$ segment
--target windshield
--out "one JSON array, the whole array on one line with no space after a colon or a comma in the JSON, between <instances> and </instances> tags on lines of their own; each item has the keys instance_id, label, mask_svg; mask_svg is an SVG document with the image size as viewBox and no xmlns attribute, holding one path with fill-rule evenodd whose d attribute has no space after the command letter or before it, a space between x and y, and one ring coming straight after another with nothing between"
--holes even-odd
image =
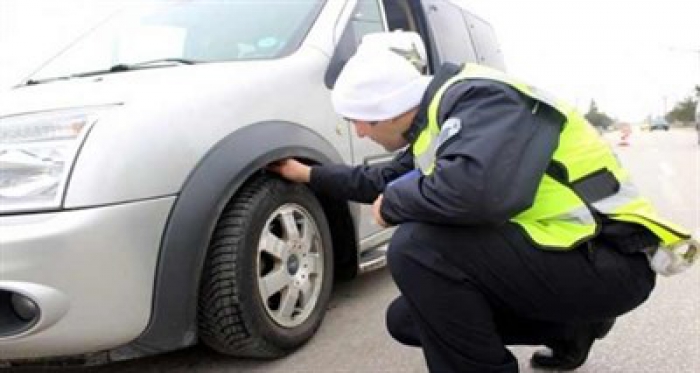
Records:
<instances>
[{"instance_id":1,"label":"windshield","mask_svg":"<svg viewBox=\"0 0 700 373\"><path fill-rule=\"evenodd\" d=\"M85 36L36 72L31 78L36 81L96 71L108 71L116 65L137 65L144 62L164 60L173 64L177 61L210 62L277 58L288 54L297 49L310 28L324 1L320 0L194 0L176 2L172 1L153 1L145 5L127 8Z\"/></svg>"}]
</instances>

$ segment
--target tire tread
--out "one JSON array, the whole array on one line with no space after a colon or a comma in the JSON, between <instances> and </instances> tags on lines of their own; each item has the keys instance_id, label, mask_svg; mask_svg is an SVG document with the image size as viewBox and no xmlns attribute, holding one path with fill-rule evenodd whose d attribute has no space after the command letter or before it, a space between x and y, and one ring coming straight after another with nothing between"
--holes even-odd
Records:
<instances>
[{"instance_id":1,"label":"tire tread","mask_svg":"<svg viewBox=\"0 0 700 373\"><path fill-rule=\"evenodd\" d=\"M250 243L245 242L247 232L251 231L251 216L261 202L284 193L289 185L282 181L268 176L262 176L253 179L241 188L239 192L225 207L213 232L201 282L198 310L199 333L201 340L213 349L221 353L233 356L259 358L278 358L287 354L295 347L286 342L278 344L263 335L254 319L265 315L250 314L241 304L246 300L241 293L243 286L239 281L241 275L246 269L247 259L243 259L241 254ZM320 324L320 320L313 327L313 333ZM332 267L328 275L332 279Z\"/></svg>"},{"instance_id":2,"label":"tire tread","mask_svg":"<svg viewBox=\"0 0 700 373\"><path fill-rule=\"evenodd\" d=\"M243 318L241 308L236 302L239 298L236 276L238 261L237 251L247 222L247 213L253 209L255 197L269 193L270 185L267 178L258 178L244 188L236 199L227 205L217 225L211 242L205 271L208 275L203 278L202 295L199 300L199 325L200 335L207 345L219 352L229 355L246 357L273 358L283 356L286 352L249 332Z\"/></svg>"}]
</instances>

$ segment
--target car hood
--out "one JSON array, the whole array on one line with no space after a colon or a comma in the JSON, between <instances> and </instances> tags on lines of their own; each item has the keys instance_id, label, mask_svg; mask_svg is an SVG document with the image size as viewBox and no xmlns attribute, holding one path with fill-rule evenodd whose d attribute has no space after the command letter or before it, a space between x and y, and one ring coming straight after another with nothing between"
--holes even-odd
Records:
<instances>
[{"instance_id":1,"label":"car hood","mask_svg":"<svg viewBox=\"0 0 700 373\"><path fill-rule=\"evenodd\" d=\"M65 79L33 85L15 87L4 94L0 104L0 117L27 113L84 107L111 105L128 105L133 103L154 106L161 102L187 101L196 96L205 97L225 89L240 89L254 85L261 79L265 79L266 71L285 69L285 59L280 60L227 62L155 67L123 72L118 72L88 77Z\"/></svg>"},{"instance_id":2,"label":"car hood","mask_svg":"<svg viewBox=\"0 0 700 373\"><path fill-rule=\"evenodd\" d=\"M283 122L306 128L336 142L347 144L347 138L339 139L333 127L326 124L340 120L332 109L329 91L323 79L328 66L328 55L312 48L306 48L280 60L216 63L147 69L20 87L12 90L7 98L0 100L0 117L55 110L76 109L91 114L95 120L74 164L64 204L68 208L78 208L133 201L176 194L206 154L224 139L245 127L267 122ZM256 149L265 147L265 137L260 137Z\"/></svg>"}]
</instances>

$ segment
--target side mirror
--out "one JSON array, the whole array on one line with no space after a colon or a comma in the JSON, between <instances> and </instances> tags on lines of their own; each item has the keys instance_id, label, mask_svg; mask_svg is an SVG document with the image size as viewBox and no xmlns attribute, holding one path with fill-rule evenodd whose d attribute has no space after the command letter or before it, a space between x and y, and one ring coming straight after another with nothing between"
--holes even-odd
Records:
<instances>
[{"instance_id":1,"label":"side mirror","mask_svg":"<svg viewBox=\"0 0 700 373\"><path fill-rule=\"evenodd\" d=\"M347 32L347 30L340 37L330 61L329 66L324 77L324 82L327 88L333 89L335 83L343 68L348 61L355 53L357 49L357 44L354 36L354 32Z\"/></svg>"},{"instance_id":2,"label":"side mirror","mask_svg":"<svg viewBox=\"0 0 700 373\"><path fill-rule=\"evenodd\" d=\"M425 45L421 37L418 33L409 31L398 30L391 32L374 33L365 35L362 40L361 48L377 48L388 49L400 55L410 61L421 73L425 73L428 62Z\"/></svg>"},{"instance_id":3,"label":"side mirror","mask_svg":"<svg viewBox=\"0 0 700 373\"><path fill-rule=\"evenodd\" d=\"M427 55L425 45L422 39L418 33L399 30L391 32L386 32L372 33L365 35L362 39L360 47L364 49L371 48L388 49L402 56L411 62L420 73L424 74L428 65ZM358 48L354 36L353 32L345 32L341 37L337 45L324 78L325 83L328 88L332 89L342 69L350 58L354 55Z\"/></svg>"}]
</instances>

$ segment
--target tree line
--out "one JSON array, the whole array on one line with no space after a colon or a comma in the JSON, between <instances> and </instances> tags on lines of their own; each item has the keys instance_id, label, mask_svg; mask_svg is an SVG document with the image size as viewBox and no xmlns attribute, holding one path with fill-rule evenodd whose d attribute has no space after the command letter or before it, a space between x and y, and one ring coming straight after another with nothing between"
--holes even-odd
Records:
<instances>
[{"instance_id":1,"label":"tree line","mask_svg":"<svg viewBox=\"0 0 700 373\"><path fill-rule=\"evenodd\" d=\"M590 104L588 112L585 114L585 118L595 127L600 127L606 129L616 121L605 113L599 110L595 100L592 100Z\"/></svg>"},{"instance_id":2,"label":"tree line","mask_svg":"<svg viewBox=\"0 0 700 373\"><path fill-rule=\"evenodd\" d=\"M689 96L675 104L671 110L664 114L664 118L670 123L676 122L691 123L695 122L695 111L700 99L700 85L696 85L694 93L695 97ZM594 126L599 127L606 128L614 123L615 120L604 112L599 109L594 99L592 100L588 111L585 115L586 119Z\"/></svg>"},{"instance_id":3,"label":"tree line","mask_svg":"<svg viewBox=\"0 0 700 373\"><path fill-rule=\"evenodd\" d=\"M694 122L695 118L695 113L696 107L700 98L700 85L695 85L695 98L689 96L683 100L675 104L673 108L665 115L666 120L670 122L685 122L687 123Z\"/></svg>"}]
</instances>

